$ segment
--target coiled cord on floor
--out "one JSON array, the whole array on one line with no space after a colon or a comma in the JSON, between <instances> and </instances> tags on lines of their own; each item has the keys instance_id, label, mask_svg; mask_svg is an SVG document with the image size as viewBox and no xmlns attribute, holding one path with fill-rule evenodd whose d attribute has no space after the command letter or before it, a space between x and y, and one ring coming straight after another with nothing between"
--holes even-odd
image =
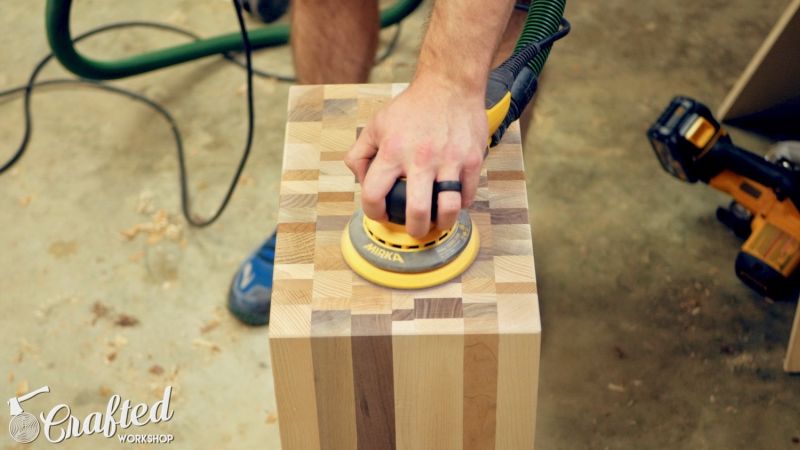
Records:
<instances>
[{"instance_id":1,"label":"coiled cord on floor","mask_svg":"<svg viewBox=\"0 0 800 450\"><path fill-rule=\"evenodd\" d=\"M0 98L23 93L23 103L24 128L21 142L10 158L0 165L0 174L7 171L18 162L28 148L33 126L31 110L31 98L35 87L62 85L80 85L95 88L127 97L150 107L160 115L169 123L177 151L182 213L189 224L196 227L204 227L212 224L219 218L226 208L238 183L249 156L252 145L254 120L252 76L258 76L285 81L295 81L293 77L275 74L254 68L252 64L252 50L244 21L240 0L232 0L235 10L244 45L244 62L231 53L221 55L227 60L244 68L247 75L247 97L248 121L245 145L234 175L219 206L209 218L204 219L192 214L183 140L177 122L167 109L155 101L139 93L99 81L79 78L59 78L37 81L42 70L53 58L53 54L49 53L38 62L29 76L27 84L0 90ZM173 32L195 40L201 39L199 35L187 30L163 23L143 21L129 21L110 24L89 30L75 37L74 43L104 32L125 28L141 27ZM376 65L384 60L395 50L401 30L399 23L383 54L376 61Z\"/></svg>"}]
</instances>

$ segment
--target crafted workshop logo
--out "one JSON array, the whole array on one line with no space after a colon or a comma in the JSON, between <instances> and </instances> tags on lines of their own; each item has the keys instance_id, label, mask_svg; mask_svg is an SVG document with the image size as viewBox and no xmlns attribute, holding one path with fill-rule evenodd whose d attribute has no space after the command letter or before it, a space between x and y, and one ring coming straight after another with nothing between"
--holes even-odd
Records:
<instances>
[{"instance_id":1,"label":"crafted workshop logo","mask_svg":"<svg viewBox=\"0 0 800 450\"><path fill-rule=\"evenodd\" d=\"M41 433L50 443L59 443L69 439L88 435L101 434L108 438L116 437L120 443L163 444L171 443L174 438L172 434L118 434L118 430L125 430L133 426L140 427L150 424L169 421L173 416L170 405L172 386L166 386L162 399L150 405L143 403L134 404L129 400L122 400L121 396L115 394L110 397L105 411L91 412L81 420L73 415L70 407L66 404L57 404L46 413L41 412L38 419L32 414L24 411L21 404L37 395L50 392L49 386L44 386L29 393L8 399L10 413L9 434L14 441L24 444L33 442Z\"/></svg>"}]
</instances>

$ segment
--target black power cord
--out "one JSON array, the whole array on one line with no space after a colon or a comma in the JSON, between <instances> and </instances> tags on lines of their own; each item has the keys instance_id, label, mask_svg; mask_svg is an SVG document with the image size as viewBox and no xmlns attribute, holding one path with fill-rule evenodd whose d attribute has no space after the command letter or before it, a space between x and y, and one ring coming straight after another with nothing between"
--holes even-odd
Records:
<instances>
[{"instance_id":1,"label":"black power cord","mask_svg":"<svg viewBox=\"0 0 800 450\"><path fill-rule=\"evenodd\" d=\"M247 79L247 97L248 121L245 147L235 173L220 205L209 219L196 218L191 212L190 199L183 141L174 117L161 105L145 96L129 90L105 84L99 81L84 79L58 79L42 81L37 83L36 79L47 63L54 58L52 52L44 57L33 69L26 85L5 90L0 93L0 97L23 91L24 132L22 140L12 157L0 167L0 174L8 170L21 158L28 146L32 131L31 102L32 93L35 86L65 84L82 84L123 95L148 105L160 114L169 122L176 143L179 171L182 213L190 225L197 227L205 227L215 222L226 208L238 183L251 150L254 124L253 88L252 83L253 72L251 56L252 50L244 21L240 0L232 0L236 13L239 26L243 41ZM73 40L76 42L102 32L125 27L138 26L148 27L176 32L195 39L200 38L193 33L167 25L147 22L125 22L107 25L89 31L78 36Z\"/></svg>"},{"instance_id":2,"label":"black power cord","mask_svg":"<svg viewBox=\"0 0 800 450\"><path fill-rule=\"evenodd\" d=\"M188 223L196 227L204 227L212 224L219 218L226 208L238 183L250 153L252 143L254 120L252 77L257 76L284 81L296 81L293 77L275 74L252 67L252 50L245 26L240 0L232 0L234 5L244 45L245 62L238 59L234 53L226 53L222 55L226 60L245 69L247 73L247 90L248 124L246 143L236 171L222 201L214 214L208 219L197 218L191 213L187 171L185 163L185 152L181 135L177 122L167 109L155 101L134 91L110 85L100 81L80 78L59 78L37 81L38 76L44 68L53 58L53 54L49 53L38 62L30 74L26 84L6 89L0 91L0 98L22 93L23 99L24 130L21 142L11 157L0 166L0 174L5 172L18 162L27 149L32 132L31 98L35 87L73 85L88 86L127 97L151 107L169 123L175 142L178 157L182 212ZM143 21L128 21L114 23L92 29L75 37L74 43L101 33L118 29L136 27L150 28L176 33L195 40L202 39L199 35L187 30L163 23ZM375 60L377 64L385 60L395 49L401 31L399 23L383 54Z\"/></svg>"},{"instance_id":3,"label":"black power cord","mask_svg":"<svg viewBox=\"0 0 800 450\"><path fill-rule=\"evenodd\" d=\"M245 146L235 173L224 197L216 212L208 219L195 218L191 213L190 201L185 163L185 155L183 151L178 152L178 159L179 163L182 206L183 213L188 223L196 227L205 227L216 221L221 215L228 204L238 183L251 151L254 131L253 71L252 64L252 49L244 20L241 0L232 0L236 14L242 38L246 65L247 101L248 119Z\"/></svg>"}]
</instances>

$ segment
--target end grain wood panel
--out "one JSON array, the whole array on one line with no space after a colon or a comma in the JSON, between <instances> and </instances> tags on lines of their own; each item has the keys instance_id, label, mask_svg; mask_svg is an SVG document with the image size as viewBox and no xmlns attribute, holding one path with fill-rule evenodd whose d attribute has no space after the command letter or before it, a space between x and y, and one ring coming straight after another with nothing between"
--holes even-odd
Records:
<instances>
[{"instance_id":1,"label":"end grain wood panel","mask_svg":"<svg viewBox=\"0 0 800 450\"><path fill-rule=\"evenodd\" d=\"M464 274L442 285L422 290L393 290L371 284L350 271L339 251L339 239L360 199L360 187L341 160L371 115L405 87L397 85L294 86L291 91L278 217L278 234L270 335L281 438L284 450L463 450L530 449L533 443L538 379L539 312L519 128L513 124L501 143L491 150L482 170L477 197L470 214L481 237L478 258Z\"/></svg>"}]
</instances>

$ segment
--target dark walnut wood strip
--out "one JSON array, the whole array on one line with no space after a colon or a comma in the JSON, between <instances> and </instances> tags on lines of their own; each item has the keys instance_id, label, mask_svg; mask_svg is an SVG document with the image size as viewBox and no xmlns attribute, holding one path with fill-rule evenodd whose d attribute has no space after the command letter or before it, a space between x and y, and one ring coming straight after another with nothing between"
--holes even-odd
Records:
<instances>
[{"instance_id":1,"label":"dark walnut wood strip","mask_svg":"<svg viewBox=\"0 0 800 450\"><path fill-rule=\"evenodd\" d=\"M462 298L415 298L415 319L452 318L463 318Z\"/></svg>"},{"instance_id":2,"label":"dark walnut wood strip","mask_svg":"<svg viewBox=\"0 0 800 450\"><path fill-rule=\"evenodd\" d=\"M356 426L358 441L357 450L396 450L396 442L393 363L392 356L391 315L353 315L351 319L353 374L355 397Z\"/></svg>"},{"instance_id":3,"label":"dark walnut wood strip","mask_svg":"<svg viewBox=\"0 0 800 450\"><path fill-rule=\"evenodd\" d=\"M492 181L499 180L505 181L512 180L526 180L524 171L488 171L487 174L488 180Z\"/></svg>"}]
</instances>

